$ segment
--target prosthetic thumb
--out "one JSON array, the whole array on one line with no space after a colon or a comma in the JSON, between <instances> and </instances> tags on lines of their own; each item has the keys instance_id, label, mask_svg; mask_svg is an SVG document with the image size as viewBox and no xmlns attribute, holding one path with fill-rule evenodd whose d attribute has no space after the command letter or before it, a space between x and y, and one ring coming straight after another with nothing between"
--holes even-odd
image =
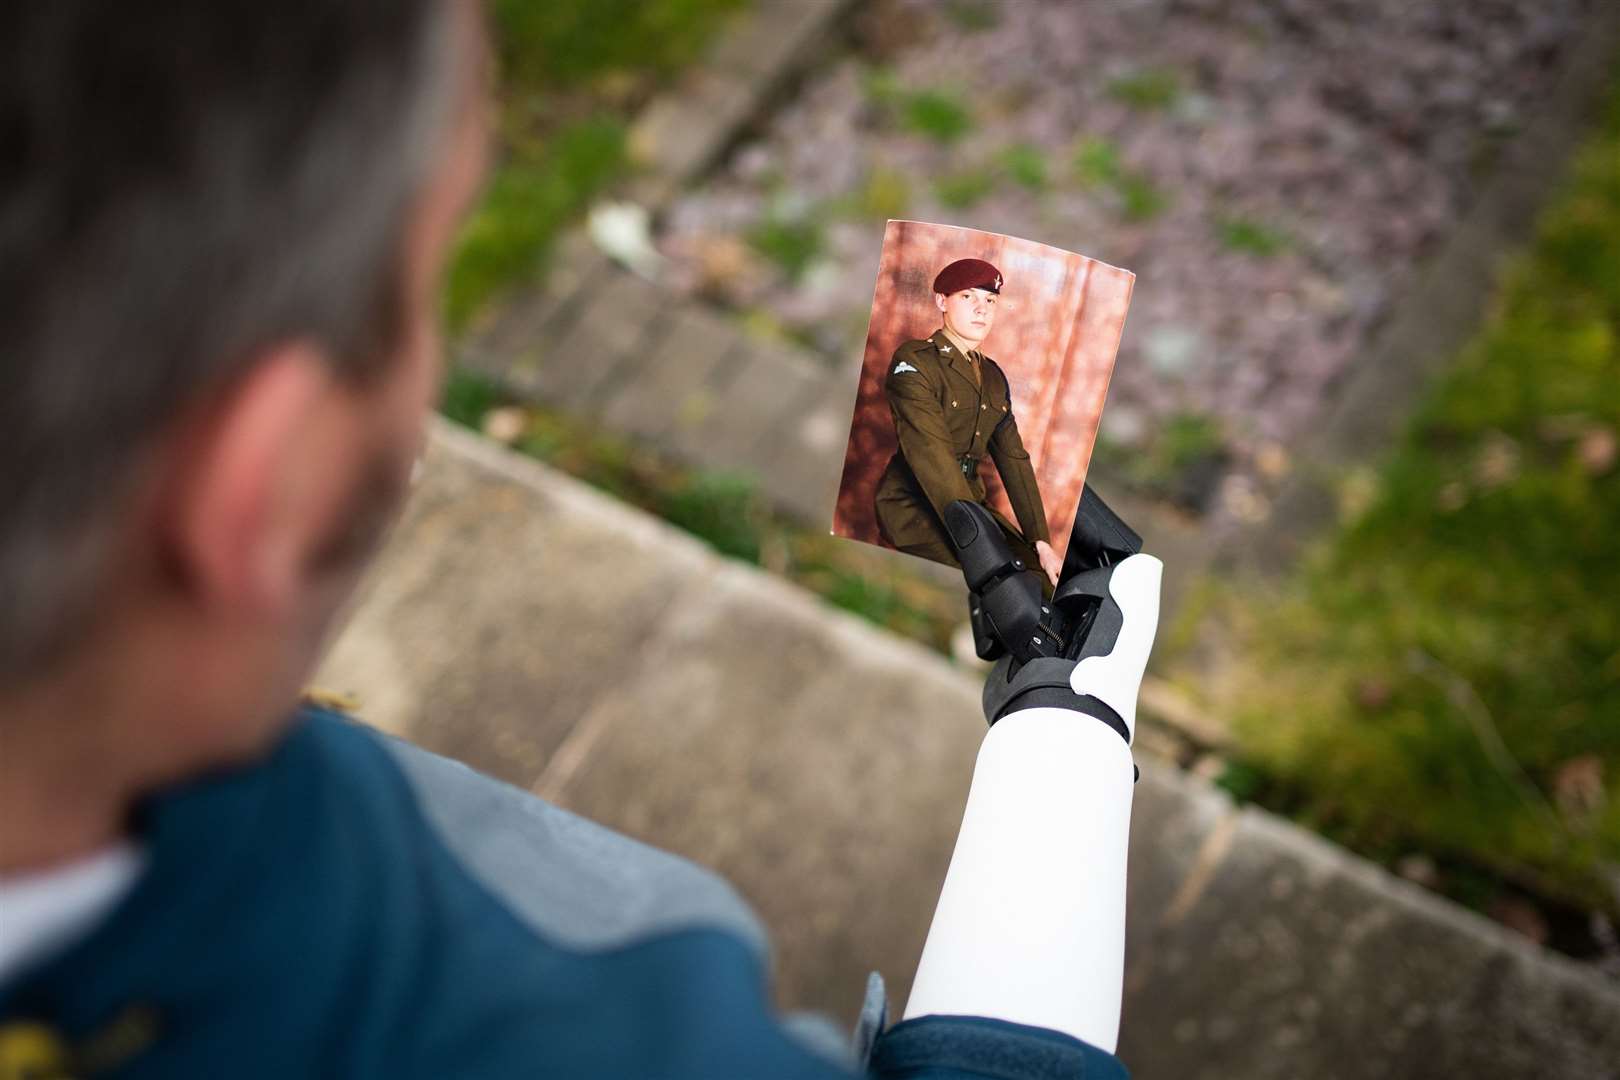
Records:
<instances>
[{"instance_id":1,"label":"prosthetic thumb","mask_svg":"<svg viewBox=\"0 0 1620 1080\"><path fill-rule=\"evenodd\" d=\"M1136 706L1140 685L1156 634L1163 564L1156 557L1135 553L1114 566L1108 582L1108 590L1084 654L1070 676L1070 686L1079 697L1090 698L1113 711L1124 724L1130 740L1134 740Z\"/></svg>"}]
</instances>

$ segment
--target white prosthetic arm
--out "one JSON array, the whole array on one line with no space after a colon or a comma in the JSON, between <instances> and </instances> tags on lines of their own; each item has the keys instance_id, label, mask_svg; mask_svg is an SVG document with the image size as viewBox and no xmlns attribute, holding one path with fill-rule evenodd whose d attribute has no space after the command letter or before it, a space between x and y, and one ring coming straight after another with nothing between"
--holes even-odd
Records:
<instances>
[{"instance_id":1,"label":"white prosthetic arm","mask_svg":"<svg viewBox=\"0 0 1620 1080\"><path fill-rule=\"evenodd\" d=\"M980 750L959 836L904 1015L972 1015L1055 1029L1112 1053L1117 1043L1122 995L1127 845L1135 771L1130 748L1138 690L1156 631L1162 564L1151 556L1136 554L1065 580L1040 623L1022 634L1034 647L1002 660L986 689L986 710L993 724ZM1083 622L1065 624L1061 616L1066 591L1069 610L1089 601ZM1072 640L1052 642L1052 626ZM964 559L977 598L970 560Z\"/></svg>"}]
</instances>

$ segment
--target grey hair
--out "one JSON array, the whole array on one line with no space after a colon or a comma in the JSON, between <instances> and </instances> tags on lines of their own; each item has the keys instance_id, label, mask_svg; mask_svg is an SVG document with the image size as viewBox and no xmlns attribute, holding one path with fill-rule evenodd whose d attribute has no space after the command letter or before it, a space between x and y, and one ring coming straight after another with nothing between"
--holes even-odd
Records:
<instances>
[{"instance_id":1,"label":"grey hair","mask_svg":"<svg viewBox=\"0 0 1620 1080\"><path fill-rule=\"evenodd\" d=\"M293 339L321 343L343 377L364 382L380 373L394 349L407 305L403 260L406 224L445 139L457 98L458 59L450 0L278 0L270 5L188 0L128 4L51 0L5 5L0 13L0 440L0 686L25 679L56 659L93 623L96 598L114 556L114 530L154 438L184 408L239 376L265 346Z\"/></svg>"}]
</instances>

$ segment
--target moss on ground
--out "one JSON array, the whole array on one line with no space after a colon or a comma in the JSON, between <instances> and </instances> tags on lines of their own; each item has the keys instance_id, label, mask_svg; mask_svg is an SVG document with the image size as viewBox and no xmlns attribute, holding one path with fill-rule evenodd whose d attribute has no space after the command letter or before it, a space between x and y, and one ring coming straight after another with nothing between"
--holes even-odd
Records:
<instances>
[{"instance_id":1,"label":"moss on ground","mask_svg":"<svg viewBox=\"0 0 1620 1080\"><path fill-rule=\"evenodd\" d=\"M1531 249L1505 275L1488 322L1432 391L1381 470L1369 504L1321 547L1281 605L1252 616L1244 636L1251 673L1236 694L1236 732L1245 758L1228 777L1234 791L1270 802L1372 857L1390 860L1415 849L1489 869L1506 881L1588 908L1620 910L1620 439L1620 94L1617 87L1601 131L1580 158L1564 192L1546 211Z\"/></svg>"},{"instance_id":2,"label":"moss on ground","mask_svg":"<svg viewBox=\"0 0 1620 1080\"><path fill-rule=\"evenodd\" d=\"M726 15L746 5L745 0L496 0L490 12L501 85L497 159L484 198L464 229L446 277L445 316L452 331L464 327L490 299L509 286L539 277L555 237L630 168L624 137L631 116L668 77L697 58Z\"/></svg>"}]
</instances>

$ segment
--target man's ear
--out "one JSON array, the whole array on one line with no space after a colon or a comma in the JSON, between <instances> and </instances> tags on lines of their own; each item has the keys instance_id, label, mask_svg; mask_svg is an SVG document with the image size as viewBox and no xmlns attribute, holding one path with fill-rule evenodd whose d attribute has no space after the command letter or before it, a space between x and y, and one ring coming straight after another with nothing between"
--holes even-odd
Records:
<instances>
[{"instance_id":1,"label":"man's ear","mask_svg":"<svg viewBox=\"0 0 1620 1080\"><path fill-rule=\"evenodd\" d=\"M297 341L267 350L249 371L204 405L176 447L164 508L168 554L192 603L247 615L274 615L292 608L298 598L301 572L310 548L318 543L341 497L362 436L348 400L319 348Z\"/></svg>"},{"instance_id":2,"label":"man's ear","mask_svg":"<svg viewBox=\"0 0 1620 1080\"><path fill-rule=\"evenodd\" d=\"M937 309L943 313L946 310L948 298L946 294L935 292L933 295Z\"/></svg>"}]
</instances>

